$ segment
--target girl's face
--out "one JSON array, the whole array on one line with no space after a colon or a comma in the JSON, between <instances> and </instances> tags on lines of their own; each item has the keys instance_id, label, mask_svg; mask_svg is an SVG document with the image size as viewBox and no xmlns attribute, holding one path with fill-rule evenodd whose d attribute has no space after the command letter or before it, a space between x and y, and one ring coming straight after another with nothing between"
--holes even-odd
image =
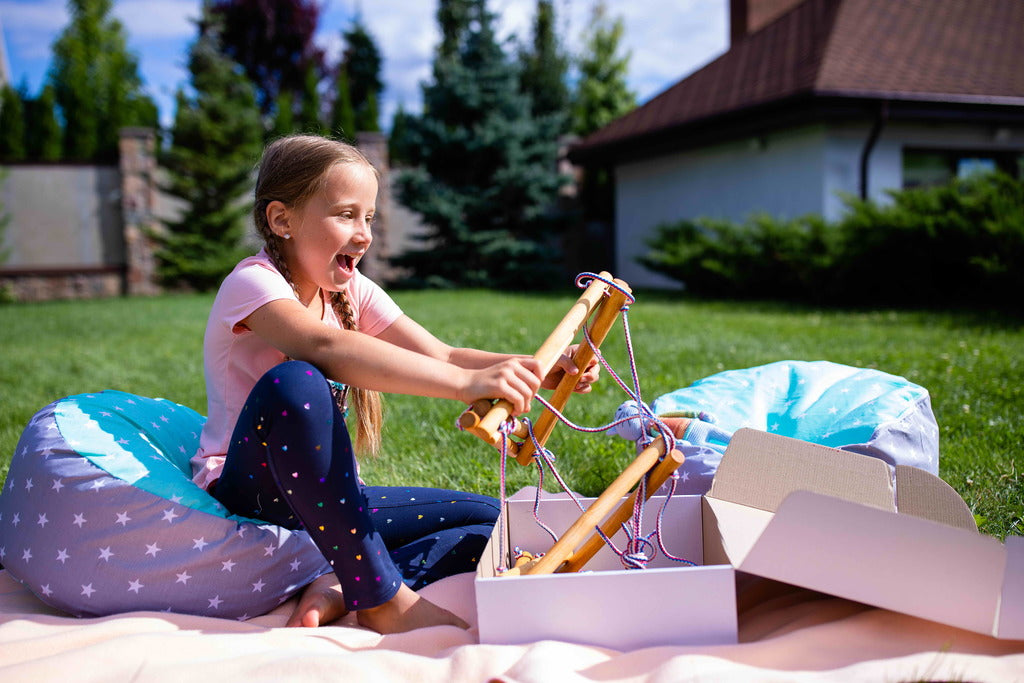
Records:
<instances>
[{"instance_id":1,"label":"girl's face","mask_svg":"<svg viewBox=\"0 0 1024 683\"><path fill-rule=\"evenodd\" d=\"M317 290L332 291L343 291L353 277L356 266L372 242L371 227L375 212L375 203L378 185L374 171L364 163L343 163L332 166L327 173L323 190L315 194L303 205L287 212L287 229L291 237L283 245L293 281L302 301L308 305L316 296Z\"/></svg>"}]
</instances>

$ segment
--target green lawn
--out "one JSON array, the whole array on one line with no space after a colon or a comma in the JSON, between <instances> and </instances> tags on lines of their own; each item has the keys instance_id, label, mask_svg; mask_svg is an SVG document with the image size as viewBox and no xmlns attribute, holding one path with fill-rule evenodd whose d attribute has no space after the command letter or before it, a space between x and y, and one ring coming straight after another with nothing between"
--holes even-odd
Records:
<instances>
[{"instance_id":1,"label":"green lawn","mask_svg":"<svg viewBox=\"0 0 1024 683\"><path fill-rule=\"evenodd\" d=\"M644 394L648 400L721 370L752 366L783 359L826 360L899 374L929 389L941 431L941 475L963 496L980 520L982 530L997 536L1024 533L1024 492L1021 408L1024 402L1024 330L1020 321L1004 320L995 315L893 311L836 312L774 304L690 302L656 294L641 294L629 315ZM201 342L210 296L167 296L158 298L0 305L0 469L4 476L21 429L37 409L64 395L109 388L171 399L206 413L201 361ZM434 485L496 494L498 478L497 453L453 426L462 406L441 400L388 396L384 456L364 464L364 476L373 483ZM559 296L475 292L397 292L396 299L410 315L450 343L532 354L577 294L570 286ZM570 486L594 495L631 459L631 445L613 436L576 434L559 427L549 443ZM624 397L614 383L605 380L592 395L573 398L567 411L576 422L589 425L605 424ZM615 368L626 370L622 333L613 331L603 349ZM510 467L510 491L536 480L532 469Z\"/></svg>"}]
</instances>

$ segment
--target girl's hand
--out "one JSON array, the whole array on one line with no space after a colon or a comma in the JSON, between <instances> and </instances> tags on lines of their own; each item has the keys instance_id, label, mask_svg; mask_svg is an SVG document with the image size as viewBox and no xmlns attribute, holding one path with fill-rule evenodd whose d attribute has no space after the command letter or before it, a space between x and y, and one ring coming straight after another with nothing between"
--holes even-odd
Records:
<instances>
[{"instance_id":1,"label":"girl's hand","mask_svg":"<svg viewBox=\"0 0 1024 683\"><path fill-rule=\"evenodd\" d=\"M531 357L513 357L482 369L468 371L468 380L461 399L464 403L471 403L478 399L505 399L512 404L513 414L518 415L529 411L532 399L541 386L540 366L538 362Z\"/></svg>"},{"instance_id":2,"label":"girl's hand","mask_svg":"<svg viewBox=\"0 0 1024 683\"><path fill-rule=\"evenodd\" d=\"M579 345L571 345L559 358L555 366L544 380L541 388L550 389L556 388L564 375L579 375L574 391L578 393L589 393L592 389L591 385L599 379L600 371L600 366L596 358L592 358L581 374L571 359Z\"/></svg>"}]
</instances>

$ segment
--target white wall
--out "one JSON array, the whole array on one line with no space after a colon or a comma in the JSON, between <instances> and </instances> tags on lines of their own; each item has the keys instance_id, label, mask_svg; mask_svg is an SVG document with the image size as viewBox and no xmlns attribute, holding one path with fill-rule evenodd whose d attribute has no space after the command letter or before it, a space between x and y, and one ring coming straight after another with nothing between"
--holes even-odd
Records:
<instances>
[{"instance_id":1,"label":"white wall","mask_svg":"<svg viewBox=\"0 0 1024 683\"><path fill-rule=\"evenodd\" d=\"M845 208L841 194L860 196L860 158L870 132L870 122L840 125L807 127L773 134L762 138L718 145L618 166L616 170L616 274L635 287L679 287L678 283L651 272L636 263L636 258L649 250L645 242L659 223L703 216L742 221L755 212L765 212L784 219L811 213L821 214L830 222L840 218ZM872 149L868 164L868 196L875 201L887 201L887 191L902 188L902 156L904 147L983 150L990 149L1024 149L1024 129L995 128L980 125L887 123Z\"/></svg>"},{"instance_id":2,"label":"white wall","mask_svg":"<svg viewBox=\"0 0 1024 683\"><path fill-rule=\"evenodd\" d=\"M616 167L616 276L624 279L633 286L676 287L677 283L645 269L635 259L649 250L644 240L654 235L654 228L660 223L704 216L741 221L757 210L788 217L823 212L826 162L825 146L826 130L822 125L762 138L730 143Z\"/></svg>"}]
</instances>

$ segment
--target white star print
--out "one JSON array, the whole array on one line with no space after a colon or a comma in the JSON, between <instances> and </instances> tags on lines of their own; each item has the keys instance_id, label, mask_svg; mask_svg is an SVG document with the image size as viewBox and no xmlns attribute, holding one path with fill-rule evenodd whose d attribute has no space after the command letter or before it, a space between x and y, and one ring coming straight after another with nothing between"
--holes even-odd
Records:
<instances>
[{"instance_id":1,"label":"white star print","mask_svg":"<svg viewBox=\"0 0 1024 683\"><path fill-rule=\"evenodd\" d=\"M156 554L162 550L154 543L152 544L147 544L146 546L147 548L146 555L151 555L155 558Z\"/></svg>"},{"instance_id":2,"label":"white star print","mask_svg":"<svg viewBox=\"0 0 1024 683\"><path fill-rule=\"evenodd\" d=\"M0 546L0 562L4 559L6 555L6 551L5 546Z\"/></svg>"},{"instance_id":3,"label":"white star print","mask_svg":"<svg viewBox=\"0 0 1024 683\"><path fill-rule=\"evenodd\" d=\"M43 528L49 521L45 513L38 515L38 520L37 524Z\"/></svg>"},{"instance_id":4,"label":"white star print","mask_svg":"<svg viewBox=\"0 0 1024 683\"><path fill-rule=\"evenodd\" d=\"M130 582L129 585L128 591L131 592L139 593L139 591L143 586L138 579Z\"/></svg>"},{"instance_id":5,"label":"white star print","mask_svg":"<svg viewBox=\"0 0 1024 683\"><path fill-rule=\"evenodd\" d=\"M126 445L131 442L129 442L126 438L122 437L117 440L118 445Z\"/></svg>"},{"instance_id":6,"label":"white star print","mask_svg":"<svg viewBox=\"0 0 1024 683\"><path fill-rule=\"evenodd\" d=\"M93 490L97 491L105 485L105 480L101 479L98 479L93 482L92 486Z\"/></svg>"},{"instance_id":7,"label":"white star print","mask_svg":"<svg viewBox=\"0 0 1024 683\"><path fill-rule=\"evenodd\" d=\"M262 580L262 577L258 581L252 584L253 588L253 592L262 592L263 587L266 585Z\"/></svg>"},{"instance_id":8,"label":"white star print","mask_svg":"<svg viewBox=\"0 0 1024 683\"><path fill-rule=\"evenodd\" d=\"M45 595L49 597L53 594L53 592L48 583L40 587L40 589L43 593Z\"/></svg>"},{"instance_id":9,"label":"white star print","mask_svg":"<svg viewBox=\"0 0 1024 683\"><path fill-rule=\"evenodd\" d=\"M29 548L28 548L23 551L22 559L26 562L30 561L32 557L31 549Z\"/></svg>"},{"instance_id":10,"label":"white star print","mask_svg":"<svg viewBox=\"0 0 1024 683\"><path fill-rule=\"evenodd\" d=\"M215 596L215 597L208 600L209 604L209 607L216 610L223 601L219 597L219 595Z\"/></svg>"},{"instance_id":11,"label":"white star print","mask_svg":"<svg viewBox=\"0 0 1024 683\"><path fill-rule=\"evenodd\" d=\"M176 574L177 578L175 583L181 583L187 585L188 580L193 577L186 572Z\"/></svg>"},{"instance_id":12,"label":"white star print","mask_svg":"<svg viewBox=\"0 0 1024 683\"><path fill-rule=\"evenodd\" d=\"M109 562L109 558L115 555L111 551L109 546L101 549L98 559L102 559Z\"/></svg>"},{"instance_id":13,"label":"white star print","mask_svg":"<svg viewBox=\"0 0 1024 683\"><path fill-rule=\"evenodd\" d=\"M59 550L55 561L60 561L63 565L69 557L66 547L65 549Z\"/></svg>"},{"instance_id":14,"label":"white star print","mask_svg":"<svg viewBox=\"0 0 1024 683\"><path fill-rule=\"evenodd\" d=\"M209 543L205 541L205 537L201 537L197 539L193 539L194 544L193 548L202 551Z\"/></svg>"},{"instance_id":15,"label":"white star print","mask_svg":"<svg viewBox=\"0 0 1024 683\"><path fill-rule=\"evenodd\" d=\"M82 585L82 590L81 594L87 597L91 598L92 593L96 592L91 583L86 585Z\"/></svg>"},{"instance_id":16,"label":"white star print","mask_svg":"<svg viewBox=\"0 0 1024 683\"><path fill-rule=\"evenodd\" d=\"M16 527L19 524L20 520L20 515L19 513L15 513L12 519L12 525Z\"/></svg>"},{"instance_id":17,"label":"white star print","mask_svg":"<svg viewBox=\"0 0 1024 683\"><path fill-rule=\"evenodd\" d=\"M125 512L118 513L117 516L116 523L126 527L128 520L129 522L131 518L128 516L127 511L123 511Z\"/></svg>"},{"instance_id":18,"label":"white star print","mask_svg":"<svg viewBox=\"0 0 1024 683\"><path fill-rule=\"evenodd\" d=\"M291 571L296 571L298 570L301 563L300 561L296 559L296 560L292 561L290 564Z\"/></svg>"},{"instance_id":19,"label":"white star print","mask_svg":"<svg viewBox=\"0 0 1024 683\"><path fill-rule=\"evenodd\" d=\"M53 449L49 448L44 448L40 453L42 456L44 460L49 458L54 452Z\"/></svg>"},{"instance_id":20,"label":"white star print","mask_svg":"<svg viewBox=\"0 0 1024 683\"><path fill-rule=\"evenodd\" d=\"M246 613L236 618L239 621L244 621L248 619L249 619L249 615Z\"/></svg>"},{"instance_id":21,"label":"white star print","mask_svg":"<svg viewBox=\"0 0 1024 683\"><path fill-rule=\"evenodd\" d=\"M274 550L275 552L275 548L273 545L269 545L264 547L265 552L265 556L273 556Z\"/></svg>"},{"instance_id":22,"label":"white star print","mask_svg":"<svg viewBox=\"0 0 1024 683\"><path fill-rule=\"evenodd\" d=\"M52 490L59 492L64 485L62 484L62 480L60 479L54 479L53 482Z\"/></svg>"},{"instance_id":23,"label":"white star print","mask_svg":"<svg viewBox=\"0 0 1024 683\"><path fill-rule=\"evenodd\" d=\"M179 516L174 512L173 508L163 511L163 520L167 521L172 524L174 519Z\"/></svg>"},{"instance_id":24,"label":"white star print","mask_svg":"<svg viewBox=\"0 0 1024 683\"><path fill-rule=\"evenodd\" d=\"M171 502L178 504L182 503L182 496L178 495L175 495L170 498Z\"/></svg>"},{"instance_id":25,"label":"white star print","mask_svg":"<svg viewBox=\"0 0 1024 683\"><path fill-rule=\"evenodd\" d=\"M26 480L25 490L29 491L34 487L33 482L31 478L30 478Z\"/></svg>"},{"instance_id":26,"label":"white star print","mask_svg":"<svg viewBox=\"0 0 1024 683\"><path fill-rule=\"evenodd\" d=\"M78 513L74 515L74 519L73 524L81 528L87 521L85 517L84 518L84 513Z\"/></svg>"},{"instance_id":27,"label":"white star print","mask_svg":"<svg viewBox=\"0 0 1024 683\"><path fill-rule=\"evenodd\" d=\"M229 559L229 560L222 562L222 571L231 572L232 568L236 563Z\"/></svg>"}]
</instances>

